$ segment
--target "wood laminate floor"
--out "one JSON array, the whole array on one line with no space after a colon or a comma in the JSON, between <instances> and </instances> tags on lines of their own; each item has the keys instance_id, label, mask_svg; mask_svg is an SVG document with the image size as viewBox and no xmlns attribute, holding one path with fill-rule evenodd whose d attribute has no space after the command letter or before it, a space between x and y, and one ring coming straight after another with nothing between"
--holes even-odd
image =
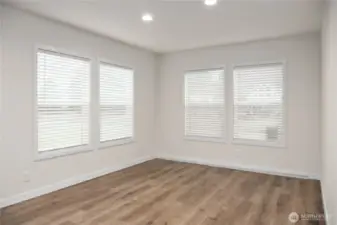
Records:
<instances>
[{"instance_id":1,"label":"wood laminate floor","mask_svg":"<svg viewBox=\"0 0 337 225\"><path fill-rule=\"evenodd\" d=\"M153 160L148 162L74 186L3 209L2 216L2 225L157 225L280 225L291 224L288 220L288 214L293 211L300 212L323 213L319 181L297 179L219 168L160 160ZM323 222L305 221L300 221L296 224L324 224Z\"/></svg>"}]
</instances>

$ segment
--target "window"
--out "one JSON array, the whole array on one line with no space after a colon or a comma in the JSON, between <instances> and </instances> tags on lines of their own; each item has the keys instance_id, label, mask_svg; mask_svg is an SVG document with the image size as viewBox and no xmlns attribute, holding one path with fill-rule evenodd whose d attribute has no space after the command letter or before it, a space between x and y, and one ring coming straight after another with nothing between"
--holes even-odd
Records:
<instances>
[{"instance_id":1,"label":"window","mask_svg":"<svg viewBox=\"0 0 337 225\"><path fill-rule=\"evenodd\" d=\"M274 63L272 64L250 66L239 66L234 69L234 140L240 140L259 143L280 145L284 145L284 118L283 97L284 89L283 85L284 73L284 65L281 63Z\"/></svg>"},{"instance_id":2,"label":"window","mask_svg":"<svg viewBox=\"0 0 337 225\"><path fill-rule=\"evenodd\" d=\"M90 60L86 59L54 52L39 49L37 53L37 138L38 152L43 152L74 147L82 147L89 145L89 87L90 65Z\"/></svg>"},{"instance_id":3,"label":"window","mask_svg":"<svg viewBox=\"0 0 337 225\"><path fill-rule=\"evenodd\" d=\"M104 142L120 140L130 140L133 136L133 70L109 64L105 63L101 63L100 66L100 142Z\"/></svg>"},{"instance_id":4,"label":"window","mask_svg":"<svg viewBox=\"0 0 337 225\"><path fill-rule=\"evenodd\" d=\"M225 136L225 115L224 86L225 88L224 71L221 69L213 69L211 70L190 71L185 74L185 136L195 139L220 140L224 140Z\"/></svg>"}]
</instances>

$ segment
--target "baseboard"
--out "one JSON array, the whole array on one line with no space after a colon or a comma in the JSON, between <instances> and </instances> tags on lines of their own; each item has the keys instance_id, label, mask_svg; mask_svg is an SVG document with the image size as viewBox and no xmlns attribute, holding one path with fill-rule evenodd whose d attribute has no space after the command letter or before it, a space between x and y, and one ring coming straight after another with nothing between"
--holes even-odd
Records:
<instances>
[{"instance_id":1,"label":"baseboard","mask_svg":"<svg viewBox=\"0 0 337 225\"><path fill-rule=\"evenodd\" d=\"M326 202L326 198L323 190L324 190L323 188L322 181L320 181L321 190L322 198L324 213L326 225L329 225L330 224L329 219L329 218Z\"/></svg>"},{"instance_id":2,"label":"baseboard","mask_svg":"<svg viewBox=\"0 0 337 225\"><path fill-rule=\"evenodd\" d=\"M0 199L0 209L11 205L43 195L90 180L110 173L130 167L150 160L154 158L157 158L182 162L198 164L211 166L216 167L221 167L238 170L253 172L275 175L290 177L305 179L314 179L319 180L319 177L311 175L295 173L287 171L276 171L268 169L246 167L239 165L233 165L210 162L206 160L198 159L186 159L186 158L167 155L159 155L155 157L148 156L140 158L120 165L108 168L65 180L52 185L48 185L44 187L33 190L26 192L4 199ZM324 207L325 203L324 192L322 191ZM325 208L324 208L326 214L327 212Z\"/></svg>"},{"instance_id":3,"label":"baseboard","mask_svg":"<svg viewBox=\"0 0 337 225\"><path fill-rule=\"evenodd\" d=\"M180 157L173 156L169 155L164 155L160 154L162 155L157 155L156 159L157 158L168 160L197 164L210 166L215 167L219 167L237 170L267 174L288 177L304 179L309 179L318 180L321 178L317 175L313 175L301 173L299 173L291 171L276 171L271 169L256 167L251 167L239 165L229 164L224 164L216 162L212 162L202 159L191 159Z\"/></svg>"},{"instance_id":4,"label":"baseboard","mask_svg":"<svg viewBox=\"0 0 337 225\"><path fill-rule=\"evenodd\" d=\"M44 186L44 187L29 191L20 194L4 199L0 200L0 209L14 204L40 196L46 194L65 188L84 182L104 175L124 169L153 159L153 157L147 156L148 157L143 157L120 165L108 168L91 173L72 178L59 182L55 184Z\"/></svg>"}]
</instances>

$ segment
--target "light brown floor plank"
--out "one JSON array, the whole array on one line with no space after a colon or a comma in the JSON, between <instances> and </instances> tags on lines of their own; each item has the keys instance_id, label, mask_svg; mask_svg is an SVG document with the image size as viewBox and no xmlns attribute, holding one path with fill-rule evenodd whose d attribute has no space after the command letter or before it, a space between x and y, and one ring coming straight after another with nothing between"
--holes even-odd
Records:
<instances>
[{"instance_id":1,"label":"light brown floor plank","mask_svg":"<svg viewBox=\"0 0 337 225\"><path fill-rule=\"evenodd\" d=\"M0 215L0 225L121 225L281 225L290 224L288 217L289 213L293 211L300 213L323 213L320 185L318 181L306 180L239 171L234 170L161 160L154 160L117 172L68 188L5 208ZM312 221L301 221L297 224L325 224Z\"/></svg>"}]
</instances>

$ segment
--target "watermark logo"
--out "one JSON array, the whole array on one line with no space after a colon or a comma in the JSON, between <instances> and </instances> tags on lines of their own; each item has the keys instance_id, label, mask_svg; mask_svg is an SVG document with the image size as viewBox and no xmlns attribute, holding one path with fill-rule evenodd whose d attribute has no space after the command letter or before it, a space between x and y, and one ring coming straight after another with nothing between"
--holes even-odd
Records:
<instances>
[{"instance_id":1,"label":"watermark logo","mask_svg":"<svg viewBox=\"0 0 337 225\"><path fill-rule=\"evenodd\" d=\"M324 221L325 219L324 214L310 213L305 213L299 214L296 212L291 212L288 217L289 221L294 224L301 220L306 221Z\"/></svg>"},{"instance_id":2,"label":"watermark logo","mask_svg":"<svg viewBox=\"0 0 337 225\"><path fill-rule=\"evenodd\" d=\"M295 212L291 212L288 217L289 221L292 223L297 223L298 222L300 218L299 214Z\"/></svg>"}]
</instances>

